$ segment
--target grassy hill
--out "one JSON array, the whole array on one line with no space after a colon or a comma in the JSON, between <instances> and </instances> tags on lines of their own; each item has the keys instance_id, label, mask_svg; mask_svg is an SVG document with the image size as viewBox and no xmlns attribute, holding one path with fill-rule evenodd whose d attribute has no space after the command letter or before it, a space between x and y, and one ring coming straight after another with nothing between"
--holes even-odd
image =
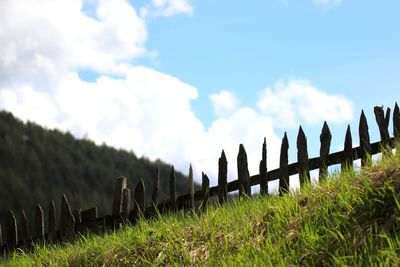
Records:
<instances>
[{"instance_id":1,"label":"grassy hill","mask_svg":"<svg viewBox=\"0 0 400 267\"><path fill-rule=\"evenodd\" d=\"M59 208L62 194L66 193L72 208L89 208L93 206L98 206L99 215L110 214L116 177L123 175L128 178L128 185L133 191L139 179L143 179L147 190L147 202L151 199L151 190L157 167L159 164L161 177L160 184L159 199L165 199L169 197L169 174L171 166L160 161L152 162L145 158L138 158L134 153L115 149L105 145L99 146L88 140L77 140L71 134L53 130L49 130L30 122L24 123L7 112L0 112L0 222L3 226L7 210L12 208L18 219L19 211L23 209L27 212L28 218L32 218L35 205L40 203L47 212L48 203L53 199ZM176 186L178 195L189 192L187 178L180 173L176 173Z\"/></svg>"},{"instance_id":2,"label":"grassy hill","mask_svg":"<svg viewBox=\"0 0 400 267\"><path fill-rule=\"evenodd\" d=\"M160 265L261 266L295 266L299 265L312 266L338 265L359 266L400 266L400 151L398 146L396 155L383 157L382 161L366 168L356 175L352 170L333 175L323 183L315 186L308 185L300 192L281 197L275 196L259 197L232 202L227 205L210 207L201 215L179 213L161 217L153 221L141 221L133 227L129 227L122 231L101 236L85 236L75 243L62 246L39 248L32 254L16 253L0 263L6 266L38 266L42 265L97 266L131 266L155 264Z\"/></svg>"}]
</instances>

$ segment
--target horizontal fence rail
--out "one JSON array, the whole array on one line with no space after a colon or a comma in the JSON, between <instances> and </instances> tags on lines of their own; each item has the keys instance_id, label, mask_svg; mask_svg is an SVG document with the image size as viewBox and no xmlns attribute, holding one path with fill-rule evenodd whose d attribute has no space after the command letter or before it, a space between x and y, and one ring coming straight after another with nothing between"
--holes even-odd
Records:
<instances>
[{"instance_id":1,"label":"horizontal fence rail","mask_svg":"<svg viewBox=\"0 0 400 267\"><path fill-rule=\"evenodd\" d=\"M29 236L28 223L25 212L21 209L18 223L12 210L8 211L5 231L0 227L0 247L4 255L17 249L30 252L35 244L49 244L72 241L75 237L88 232L99 234L109 231L120 229L127 225L133 225L141 218L152 218L161 213L182 210L199 212L204 211L210 198L217 197L220 204L227 202L229 192L239 191L239 197L251 198L251 186L260 185L260 194L268 196L268 182L279 180L279 195L287 193L290 187L289 176L299 174L300 188L310 180L310 171L319 170L319 182L327 178L329 166L340 164L342 168L352 168L355 160L361 159L361 166L365 166L368 158L381 152L386 148L395 148L396 143L400 141L400 115L399 108L396 102L393 114L393 138L389 135L390 109L384 111L383 107L375 107L374 112L380 135L380 141L371 143L369 133L367 120L363 110L361 113L358 132L360 146L354 147L350 126L347 126L343 151L330 153L330 146L332 137L328 124L324 122L320 137L320 157L309 158L308 153L306 135L300 125L297 140L297 152L298 162L288 164L288 153L289 145L286 132L282 138L279 169L267 170L267 141L264 137L259 166L259 173L250 176L248 168L247 156L244 146L240 144L237 159L237 180L227 182L228 163L223 149L218 162L218 185L210 187L208 175L202 172L202 189L194 192L193 173L192 165L189 166L188 185L188 193L180 196L176 195L175 172L173 165L169 177L169 183L170 199L158 202L158 196L160 181L159 167L153 181L151 203L145 203L146 189L142 180L138 182L133 193L127 186L127 178L122 176L116 179L112 210L110 215L98 217L96 206L85 210L77 209L71 209L66 195L62 195L60 210L60 228L56 230L57 215L55 202L51 201L48 206L46 218L43 208L39 205L36 206L34 224L35 233Z\"/></svg>"}]
</instances>

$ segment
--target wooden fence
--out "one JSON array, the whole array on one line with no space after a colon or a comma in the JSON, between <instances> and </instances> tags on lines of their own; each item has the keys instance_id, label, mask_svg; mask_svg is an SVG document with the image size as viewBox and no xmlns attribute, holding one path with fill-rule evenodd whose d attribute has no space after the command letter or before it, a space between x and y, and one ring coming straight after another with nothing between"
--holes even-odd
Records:
<instances>
[{"instance_id":1,"label":"wooden fence","mask_svg":"<svg viewBox=\"0 0 400 267\"><path fill-rule=\"evenodd\" d=\"M7 241L3 243L2 229L0 224L0 245L3 255L16 249L30 251L34 244L65 242L71 241L76 237L89 231L93 233L101 233L111 230L116 230L128 224L134 224L141 217L148 218L167 211L188 210L200 212L206 207L209 198L218 196L219 204L227 202L227 193L239 190L239 197L251 197L251 186L260 185L260 194L268 195L268 181L279 180L279 195L289 192L289 175L299 174L300 187L310 180L310 171L319 169L319 182L327 177L329 166L339 164L344 168L352 167L354 160L361 159L361 165L365 166L368 156L380 153L386 147L395 148L395 140L400 141L400 115L399 108L396 102L393 114L393 138L389 133L390 109L385 112L382 107L374 107L374 113L379 129L381 141L371 143L368 128L368 124L363 111L361 114L359 124L359 146L353 147L351 131L349 125L346 132L343 151L330 153L331 135L328 125L324 123L320 137L320 157L309 158L307 148L307 140L302 128L300 126L297 141L297 155L298 159L297 163L288 164L288 150L289 146L286 132L282 141L280 155L280 165L278 169L267 171L267 153L265 137L262 147L262 158L259 165L259 173L253 176L249 175L246 151L243 145L239 145L239 152L237 158L237 173L238 179L230 182L227 181L227 160L223 150L218 161L218 186L209 187L209 179L206 174L202 173L202 189L195 192L193 184L193 169L189 166L188 193L178 197L175 188L175 171L172 165L169 179L170 199L162 202L158 201L159 184L160 176L158 171L153 184L152 193L152 203L145 203L145 189L143 181L138 181L131 200L132 192L127 186L127 177L117 177L112 209L112 214L98 218L96 207L84 210L76 209L72 210L64 193L62 197L60 211L60 228L56 231L56 208L54 200L49 203L47 215L47 228L45 228L45 215L42 207L37 205L35 211L35 235L29 235L28 228L28 222L24 211L20 211L20 218L17 229L16 218L12 210L8 211L7 222L4 234ZM200 206L195 204L200 202Z\"/></svg>"}]
</instances>

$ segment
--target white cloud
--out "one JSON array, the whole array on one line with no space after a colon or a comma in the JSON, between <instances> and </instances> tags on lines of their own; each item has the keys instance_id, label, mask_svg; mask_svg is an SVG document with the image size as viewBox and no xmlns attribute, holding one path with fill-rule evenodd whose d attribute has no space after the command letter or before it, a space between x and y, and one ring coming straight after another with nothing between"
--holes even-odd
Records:
<instances>
[{"instance_id":1,"label":"white cloud","mask_svg":"<svg viewBox=\"0 0 400 267\"><path fill-rule=\"evenodd\" d=\"M140 13L142 17L168 17L183 13L186 14L191 15L193 11L193 7L192 7L187 0L152 0L150 5L147 5L141 8Z\"/></svg>"},{"instance_id":2,"label":"white cloud","mask_svg":"<svg viewBox=\"0 0 400 267\"><path fill-rule=\"evenodd\" d=\"M281 127L297 127L299 122L303 121L308 124L313 125L326 121L334 123L346 122L353 119L353 104L343 96L329 94L325 92L321 91L316 88L306 80L293 80L289 82L277 82L274 89L269 87L261 92L257 105L261 112L266 116L270 117L275 123Z\"/></svg>"},{"instance_id":3,"label":"white cloud","mask_svg":"<svg viewBox=\"0 0 400 267\"><path fill-rule=\"evenodd\" d=\"M342 0L313 0L314 4L319 7L326 8L330 8L338 6L342 3Z\"/></svg>"},{"instance_id":4,"label":"white cloud","mask_svg":"<svg viewBox=\"0 0 400 267\"><path fill-rule=\"evenodd\" d=\"M236 97L231 91L224 90L220 92L212 94L209 97L212 103L215 115L219 117L225 117L231 114L240 106Z\"/></svg>"}]
</instances>

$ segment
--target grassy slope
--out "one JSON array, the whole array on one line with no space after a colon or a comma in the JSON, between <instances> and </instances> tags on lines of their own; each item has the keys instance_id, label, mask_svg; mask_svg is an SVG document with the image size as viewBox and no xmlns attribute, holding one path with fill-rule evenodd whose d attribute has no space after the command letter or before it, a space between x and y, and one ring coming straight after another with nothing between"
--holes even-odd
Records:
<instances>
[{"instance_id":1,"label":"grassy slope","mask_svg":"<svg viewBox=\"0 0 400 267\"><path fill-rule=\"evenodd\" d=\"M161 217L156 221L141 222L133 228L101 237L86 237L72 245L61 247L40 248L33 254L16 253L0 264L13 266L48 265L95 266L108 266L112 265L125 266L154 264L169 265L233 265L286 266L303 265L400 266L400 152L395 156L385 158L375 166L366 168L359 175L349 172L336 176L317 186L308 186L300 193L279 197L255 197L251 200L240 201L222 207L210 208L200 216L181 214Z\"/></svg>"}]
</instances>

